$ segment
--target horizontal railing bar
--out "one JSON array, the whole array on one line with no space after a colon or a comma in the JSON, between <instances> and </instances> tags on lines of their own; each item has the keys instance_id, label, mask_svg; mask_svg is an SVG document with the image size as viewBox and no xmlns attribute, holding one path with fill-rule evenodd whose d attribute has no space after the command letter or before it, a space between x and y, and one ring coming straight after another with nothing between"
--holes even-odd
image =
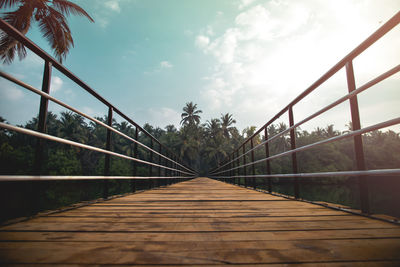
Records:
<instances>
[{"instance_id":1,"label":"horizontal railing bar","mask_svg":"<svg viewBox=\"0 0 400 267\"><path fill-rule=\"evenodd\" d=\"M327 80L346 65L346 63L352 60L364 51L391 30L398 24L400 23L400 10L396 14L377 30L336 64L316 81L298 96L286 106L279 112L269 121L265 124L251 136L246 139L239 148L244 144L246 144L251 139L258 135L262 131L287 111L288 109L296 104L305 97Z\"/></svg>"},{"instance_id":2,"label":"horizontal railing bar","mask_svg":"<svg viewBox=\"0 0 400 267\"><path fill-rule=\"evenodd\" d=\"M136 140L123 133L104 123L82 112L67 104L66 104L52 96L42 91L37 89L30 85L21 81L10 75L0 70L0 76L23 87L28 90L32 92L40 95L78 114L104 127L125 138L160 156L167 160L172 162L189 171L193 171L179 163L169 158L155 150Z\"/></svg>"},{"instance_id":3,"label":"horizontal railing bar","mask_svg":"<svg viewBox=\"0 0 400 267\"><path fill-rule=\"evenodd\" d=\"M140 180L153 180L176 179L190 179L195 176L189 176L185 177L181 176L163 177L155 177L133 176L61 176L39 175L0 175L0 181L39 181L62 180L112 180L110 179L121 180L131 179Z\"/></svg>"},{"instance_id":4,"label":"horizontal railing bar","mask_svg":"<svg viewBox=\"0 0 400 267\"><path fill-rule=\"evenodd\" d=\"M142 132L154 140L159 144L166 150L173 154L168 148L163 145L153 136L143 128L132 120L117 108L105 99L87 84L81 80L69 70L47 53L29 39L15 28L11 25L0 18L0 28L9 35L11 36L28 48L33 52L44 60L52 63L53 67L54 67L89 93L108 107L111 108L118 114L128 121Z\"/></svg>"},{"instance_id":5,"label":"horizontal railing bar","mask_svg":"<svg viewBox=\"0 0 400 267\"><path fill-rule=\"evenodd\" d=\"M249 175L243 176L245 175L231 176L224 176L212 177L215 178L223 178L227 179L232 178L273 178L273 177L280 178L308 177L318 177L325 178L323 177L346 176L370 176L383 175L387 176L392 175L400 175L400 169L375 169L377 170L354 171L349 171L327 172L306 173L288 174L281 174L259 175Z\"/></svg>"},{"instance_id":6,"label":"horizontal railing bar","mask_svg":"<svg viewBox=\"0 0 400 267\"><path fill-rule=\"evenodd\" d=\"M69 145L86 149L111 155L141 163L158 167L165 169L176 171L187 174L191 175L194 173L189 173L181 170L168 167L154 163L142 160L121 154L107 150L95 147L80 143L65 139L46 134L41 133L31 130L15 126L0 122L0 127L5 129L14 131L33 136L40 138L49 140Z\"/></svg>"},{"instance_id":7,"label":"horizontal railing bar","mask_svg":"<svg viewBox=\"0 0 400 267\"><path fill-rule=\"evenodd\" d=\"M217 174L249 166L274 159L284 156L303 151L313 148L317 146L338 141L342 139L348 138L383 128L384 128L398 124L400 124L400 117L380 123L354 131L349 132L349 133L319 141L311 144L307 145L291 150L265 158L252 162L229 169L214 173L212 174Z\"/></svg>"},{"instance_id":8,"label":"horizontal railing bar","mask_svg":"<svg viewBox=\"0 0 400 267\"><path fill-rule=\"evenodd\" d=\"M357 89L346 95L340 98L334 102L328 105L306 118L283 131L264 141L257 145L253 148L249 150L245 153L225 164L215 169L215 171L226 166L227 165L241 158L249 153L254 150L255 150L264 145L271 142L277 138L281 136L290 132L290 130L294 129L298 127L316 117L338 105L351 98L357 95L371 87L393 75L400 71L400 64L370 81L365 84Z\"/></svg>"}]
</instances>

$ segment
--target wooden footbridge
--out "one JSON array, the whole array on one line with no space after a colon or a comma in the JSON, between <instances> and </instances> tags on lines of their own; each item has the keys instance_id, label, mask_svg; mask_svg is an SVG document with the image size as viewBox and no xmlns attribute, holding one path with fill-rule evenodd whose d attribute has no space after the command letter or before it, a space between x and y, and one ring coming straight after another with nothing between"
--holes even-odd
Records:
<instances>
[{"instance_id":1,"label":"wooden footbridge","mask_svg":"<svg viewBox=\"0 0 400 267\"><path fill-rule=\"evenodd\" d=\"M90 204L35 216L29 219L0 226L0 265L19 266L144 265L244 265L248 266L301 264L307 266L400 266L400 227L398 223L371 218L369 179L378 179L383 176L400 176L400 165L393 169L368 169L364 157L362 134L400 124L400 116L361 128L357 96L366 90L400 72L400 63L360 86L356 86L352 61L400 23L400 11L322 76L233 151L225 151L227 158L208 173L211 178L196 178L198 173L153 136L8 23L0 19L1 33L9 35L44 60L42 88L38 89L0 70L0 77L40 96L40 103L37 130L0 122L0 127L4 133L15 132L37 138L34 156L33 172L26 175L7 174L0 176L0 186L10 182L32 184L44 180L102 180L103 200ZM357 214L304 201L299 186L300 180L309 177L321 179L328 177L354 177L358 185L360 210ZM43 171L47 142L55 142L104 154L104 173L100 176L63 176L47 175ZM98 147L52 135L47 132L47 118L49 101L75 113L106 131L106 140L97 140ZM326 172L301 173L296 154L345 139L353 139L354 148L354 169ZM299 127L344 102L349 102L352 130L347 133L300 146L296 145L296 131ZM52 72L54 68L108 108L107 121L99 120L50 95ZM348 93L295 123L293 107L341 70L346 71ZM272 179L293 179L293 198L283 197L273 194ZM114 176L110 171L111 158L129 160L132 164L132 176ZM130 180L130 194L110 199L109 180ZM284 156L290 157L291 173L278 173L271 168L270 162ZM267 129L282 116L289 117L289 128L269 137ZM279 137L290 143L290 149L270 156L269 144ZM132 150L124 154L112 148L114 135L128 140ZM121 132L113 126L113 115L117 115L135 129L134 133ZM148 182L149 191L138 191L138 180ZM34 204L36 199L28 199Z\"/></svg>"},{"instance_id":2,"label":"wooden footbridge","mask_svg":"<svg viewBox=\"0 0 400 267\"><path fill-rule=\"evenodd\" d=\"M400 266L400 226L331 209L312 204L288 199L205 178L197 178L192 180L70 210L51 214L0 228L0 263L8 265L61 265L65 266L84 265L221 265L228 264L235 265L285 264L302 263L313 266L383 266Z\"/></svg>"}]
</instances>

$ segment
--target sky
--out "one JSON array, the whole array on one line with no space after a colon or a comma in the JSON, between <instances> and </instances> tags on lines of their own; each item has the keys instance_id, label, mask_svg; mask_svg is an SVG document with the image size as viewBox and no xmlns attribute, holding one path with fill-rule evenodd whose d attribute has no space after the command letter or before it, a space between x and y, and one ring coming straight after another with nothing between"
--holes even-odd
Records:
<instances>
[{"instance_id":1,"label":"sky","mask_svg":"<svg viewBox=\"0 0 400 267\"><path fill-rule=\"evenodd\" d=\"M70 50L64 65L87 84L139 124L149 123L162 128L169 124L179 127L182 110L186 103L192 101L202 110L202 123L230 112L237 121L236 125L240 130L251 125L260 127L315 81L331 67L400 10L400 0L337 0L333 1L311 0L142 0L76 0L94 19L96 23L90 23L86 18L73 16L68 19L76 46ZM397 74L360 95L359 100L362 127L400 116L400 75ZM354 61L356 84L360 86L400 63L400 25ZM39 97L5 80L0 77L0 115L13 124L22 124L38 113ZM92 116L105 116L107 108L57 71L53 70L51 89L52 95ZM299 121L347 93L345 71L341 70L326 83L294 107L295 121ZM16 60L10 65L0 65L0 69L40 89L42 80L43 60L29 52L27 58L22 61ZM309 130L334 124L336 129L345 129L350 119L349 106L346 102L300 128ZM36 24L27 36L51 55L51 49L39 32ZM58 113L65 110L54 104L50 104L49 110ZM285 114L279 121L289 123Z\"/></svg>"}]
</instances>

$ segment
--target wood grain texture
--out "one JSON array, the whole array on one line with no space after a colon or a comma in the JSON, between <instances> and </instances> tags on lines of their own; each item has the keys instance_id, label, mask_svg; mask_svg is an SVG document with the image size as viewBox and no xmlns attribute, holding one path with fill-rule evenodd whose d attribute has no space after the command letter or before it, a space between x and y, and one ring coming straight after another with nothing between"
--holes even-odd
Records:
<instances>
[{"instance_id":1,"label":"wood grain texture","mask_svg":"<svg viewBox=\"0 0 400 267\"><path fill-rule=\"evenodd\" d=\"M219 266L229 264L252 266L268 265L275 266L298 263L304 266L400 266L400 226L318 206L304 202L294 201L266 194L205 178L199 178L170 186L143 192L62 212L35 218L27 221L0 227L0 265L23 266L36 264L54 266L108 265L112 266L125 265L182 265L186 266L207 265Z\"/></svg>"}]
</instances>

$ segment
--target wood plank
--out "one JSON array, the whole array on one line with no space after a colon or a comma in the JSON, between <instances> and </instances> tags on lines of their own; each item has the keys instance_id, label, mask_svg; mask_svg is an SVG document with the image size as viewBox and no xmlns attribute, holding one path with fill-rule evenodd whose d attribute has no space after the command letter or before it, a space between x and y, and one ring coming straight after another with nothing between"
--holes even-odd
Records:
<instances>
[{"instance_id":1,"label":"wood plank","mask_svg":"<svg viewBox=\"0 0 400 267\"><path fill-rule=\"evenodd\" d=\"M87 264L134 265L180 265L184 266L237 264L251 266L301 263L305 266L340 266L344 265L365 266L400 266L400 226L318 206L308 203L289 200L205 178L198 178L193 180L158 189L142 192L71 210L57 213L6 226L0 227L0 264L15 266L35 264L79 266Z\"/></svg>"},{"instance_id":2,"label":"wood plank","mask_svg":"<svg viewBox=\"0 0 400 267\"><path fill-rule=\"evenodd\" d=\"M89 222L81 223L61 222L48 222L44 221L40 224L28 222L3 227L2 230L11 231L81 231L134 232L146 231L167 232L175 231L182 232L194 232L199 231L203 232L210 231L216 231L220 232L227 231L289 231L325 229L371 229L394 228L396 227L384 224L370 220L358 221L341 221L340 224L335 221L295 221L291 222L287 221L283 223L281 222L249 222L245 223L237 222L198 222L194 223L178 222L133 222L129 223Z\"/></svg>"},{"instance_id":3,"label":"wood plank","mask_svg":"<svg viewBox=\"0 0 400 267\"><path fill-rule=\"evenodd\" d=\"M363 229L350 229L346 230L340 229L335 230L296 231L263 231L249 232L245 231L227 232L220 232L217 234L214 232L155 232L146 233L142 232L130 233L106 232L43 232L39 231L31 232L9 232L5 231L0 233L2 241L50 241L54 242L71 241L77 241L82 242L93 241L97 242L102 241L106 242L131 241L168 241L172 240L179 241L254 241L261 240L265 241L284 240L307 240L354 239L377 239L400 238L400 229L370 229L367 231Z\"/></svg>"},{"instance_id":4,"label":"wood plank","mask_svg":"<svg viewBox=\"0 0 400 267\"><path fill-rule=\"evenodd\" d=\"M115 242L111 243L97 242L86 242L83 247L80 242L25 242L21 243L11 242L0 242L0 256L2 263L13 262L61 263L106 264L157 264L161 262L168 265L183 264L206 264L225 263L230 264L263 263L297 263L314 261L322 263L340 261L362 261L385 260L400 261L400 239L391 239L367 240L306 240L289 242L285 241L263 241L211 242L207 241L199 242L176 242L172 241L156 242Z\"/></svg>"}]
</instances>

